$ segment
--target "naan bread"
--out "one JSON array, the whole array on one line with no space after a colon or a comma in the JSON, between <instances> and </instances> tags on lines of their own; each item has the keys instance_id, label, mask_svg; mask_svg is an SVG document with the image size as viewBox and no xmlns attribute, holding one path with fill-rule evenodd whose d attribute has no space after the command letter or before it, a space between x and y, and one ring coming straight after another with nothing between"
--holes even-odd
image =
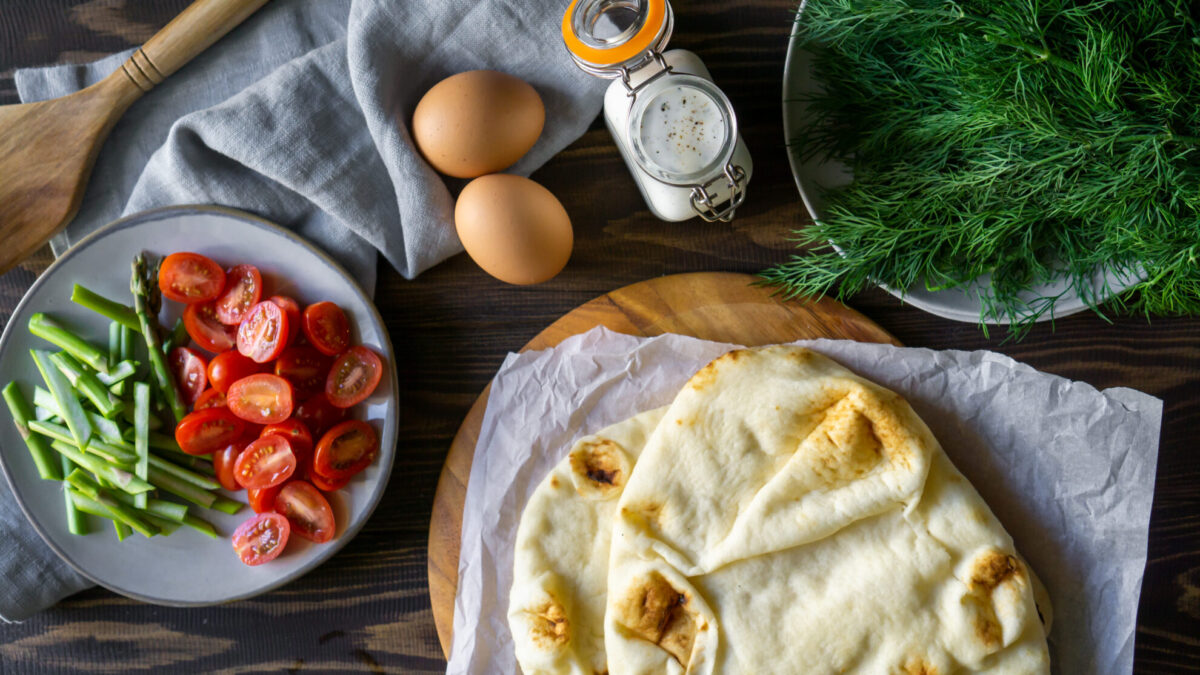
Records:
<instances>
[{"instance_id":1,"label":"naan bread","mask_svg":"<svg viewBox=\"0 0 1200 675\"><path fill-rule=\"evenodd\" d=\"M1049 673L1049 659L1030 569L1017 556L1012 541L980 497L948 459L928 429L900 397L805 349L778 346L730 352L699 371L685 386L651 436L621 496L613 527L604 640L610 673L766 674L771 673L865 673L927 675L961 672Z\"/></svg>"},{"instance_id":2,"label":"naan bread","mask_svg":"<svg viewBox=\"0 0 1200 675\"><path fill-rule=\"evenodd\" d=\"M593 675L607 671L603 624L611 531L618 500L646 440L664 414L666 407L642 413L578 441L569 453L538 486L522 513L515 546L514 579L510 594L509 621L516 648L516 656L525 674L562 673Z\"/></svg>"}]
</instances>

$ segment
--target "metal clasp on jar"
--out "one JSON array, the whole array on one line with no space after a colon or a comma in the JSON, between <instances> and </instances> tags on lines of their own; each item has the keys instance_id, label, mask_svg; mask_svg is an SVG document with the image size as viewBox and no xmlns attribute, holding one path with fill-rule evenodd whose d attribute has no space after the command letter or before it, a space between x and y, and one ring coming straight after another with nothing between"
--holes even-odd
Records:
<instances>
[{"instance_id":1,"label":"metal clasp on jar","mask_svg":"<svg viewBox=\"0 0 1200 675\"><path fill-rule=\"evenodd\" d=\"M702 219L707 222L731 222L734 217L736 209L742 204L745 198L745 191L746 173L742 167L726 163L723 174L704 184L692 186L691 195L691 204L693 208ZM731 191L727 206L718 211L707 189L722 179Z\"/></svg>"},{"instance_id":2,"label":"metal clasp on jar","mask_svg":"<svg viewBox=\"0 0 1200 675\"><path fill-rule=\"evenodd\" d=\"M619 70L620 74L620 79L626 90L626 96L632 99L643 89L655 81L662 77L673 74L673 67L667 63L662 53L654 50L648 50L645 55L645 64L637 66L634 70L639 70L652 61L659 65L660 70L636 85L631 84L631 69L626 66L621 66Z\"/></svg>"}]
</instances>

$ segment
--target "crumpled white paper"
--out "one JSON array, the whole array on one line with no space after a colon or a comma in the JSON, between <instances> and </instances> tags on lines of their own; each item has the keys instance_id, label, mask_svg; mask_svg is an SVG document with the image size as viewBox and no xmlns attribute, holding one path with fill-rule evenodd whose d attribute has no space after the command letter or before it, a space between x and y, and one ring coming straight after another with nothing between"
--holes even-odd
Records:
<instances>
[{"instance_id":1,"label":"crumpled white paper","mask_svg":"<svg viewBox=\"0 0 1200 675\"><path fill-rule=\"evenodd\" d=\"M1049 644L1055 673L1127 674L1132 671L1136 614L1145 561L1162 411L1161 400L1128 388L1098 390L1087 384L1049 375L994 352L935 351L845 341L819 340L796 342L835 359L853 371L903 395L932 430L956 466L971 480L1050 591L1055 616ZM513 562L513 544L522 509L533 490L578 438L640 412L667 404L693 373L733 346L675 335L641 339L597 328L548 350L509 355L494 379L466 494L449 674L519 673L506 617Z\"/></svg>"}]
</instances>

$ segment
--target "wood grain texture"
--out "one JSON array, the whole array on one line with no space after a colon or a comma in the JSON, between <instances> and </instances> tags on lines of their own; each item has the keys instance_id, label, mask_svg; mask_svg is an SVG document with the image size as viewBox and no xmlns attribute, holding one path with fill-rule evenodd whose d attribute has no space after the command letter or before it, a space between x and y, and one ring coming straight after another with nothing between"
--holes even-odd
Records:
<instances>
[{"instance_id":1,"label":"wood grain texture","mask_svg":"<svg viewBox=\"0 0 1200 675\"><path fill-rule=\"evenodd\" d=\"M461 255L409 282L382 266L376 296L396 349L401 385L400 443L390 485L371 521L336 557L300 580L255 600L204 609L171 609L140 604L97 589L82 593L20 625L0 625L0 673L213 672L361 672L438 673L445 669L429 600L426 547L437 478L457 428L508 352L519 348L569 310L615 288L662 275L695 271L756 272L794 253L787 235L807 222L788 170L781 122L780 85L794 0L692 0L676 3L677 23L672 45L696 51L732 100L756 166L746 202L733 225L658 222L649 214L601 121L532 177L556 193L572 217L577 241L572 259L560 277L536 287L508 287L488 277ZM1043 370L1104 387L1133 386L1166 401L1156 494L1136 641L1136 673L1200 673L1200 454L1196 450L1195 430L1200 428L1200 319L1132 317L1109 322L1083 314L1038 327L1021 343L1005 342L1002 330L985 337L977 326L946 321L909 308L885 293L869 290L849 303L907 345L937 349L992 349ZM126 48L149 35L187 5L187 0L4 0L0 24L0 74L20 65L73 60ZM0 321L6 321L17 300L50 258L42 256L0 277Z\"/></svg>"},{"instance_id":2,"label":"wood grain texture","mask_svg":"<svg viewBox=\"0 0 1200 675\"><path fill-rule=\"evenodd\" d=\"M520 351L547 349L567 338L601 326L626 334L649 337L671 332L708 340L754 346L814 338L827 338L899 344L895 339L859 313L829 299L783 301L769 289L752 285L756 277L738 273L704 272L659 277L614 290L584 304L561 317L527 343ZM436 628L443 651L448 654L451 642L465 492L490 389L490 383L472 406L454 438L438 481L430 524L428 562L430 596Z\"/></svg>"}]
</instances>

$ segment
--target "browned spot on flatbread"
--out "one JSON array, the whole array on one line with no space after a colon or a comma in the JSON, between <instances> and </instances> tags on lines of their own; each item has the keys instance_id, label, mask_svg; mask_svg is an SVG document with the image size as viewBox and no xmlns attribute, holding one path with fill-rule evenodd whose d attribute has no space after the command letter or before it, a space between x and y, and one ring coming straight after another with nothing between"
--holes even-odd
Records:
<instances>
[{"instance_id":1,"label":"browned spot on flatbread","mask_svg":"<svg viewBox=\"0 0 1200 675\"><path fill-rule=\"evenodd\" d=\"M822 483L830 487L836 487L847 483L865 474L878 465L882 457L881 443L873 431L872 423L857 410L849 399L843 399L828 410L823 420L805 440L807 459L810 467Z\"/></svg>"},{"instance_id":2,"label":"browned spot on flatbread","mask_svg":"<svg viewBox=\"0 0 1200 675\"><path fill-rule=\"evenodd\" d=\"M616 620L635 636L657 645L667 652L686 670L689 664L697 630L697 613L689 607L690 598L687 593L678 591L660 574L654 572L637 581L631 590L616 607Z\"/></svg>"},{"instance_id":3,"label":"browned spot on flatbread","mask_svg":"<svg viewBox=\"0 0 1200 675\"><path fill-rule=\"evenodd\" d=\"M983 554L976 559L972 568L970 580L970 587L973 591L977 590L989 594L998 586L1010 578L1021 580L1024 574L1021 568L1021 563L1013 556L992 550Z\"/></svg>"},{"instance_id":4,"label":"browned spot on flatbread","mask_svg":"<svg viewBox=\"0 0 1200 675\"><path fill-rule=\"evenodd\" d=\"M570 639L570 632L569 623L564 608L555 599L551 598L543 605L533 610L526 610L530 617L530 636L534 644L545 649L550 649L556 646L565 645Z\"/></svg>"},{"instance_id":5,"label":"browned spot on flatbread","mask_svg":"<svg viewBox=\"0 0 1200 675\"><path fill-rule=\"evenodd\" d=\"M687 386L691 389L698 392L706 388L714 382L718 372L725 364L734 363L753 350L740 349L728 352L703 367L689 379Z\"/></svg>"},{"instance_id":6,"label":"browned spot on flatbread","mask_svg":"<svg viewBox=\"0 0 1200 675\"><path fill-rule=\"evenodd\" d=\"M551 488L557 489L560 484L558 479L556 475L551 475L550 480L550 484Z\"/></svg>"},{"instance_id":7,"label":"browned spot on flatbread","mask_svg":"<svg viewBox=\"0 0 1200 675\"><path fill-rule=\"evenodd\" d=\"M571 453L569 459L572 471L578 476L586 479L586 487L606 496L618 493L623 487L627 479L627 462L622 447L612 440L602 439L582 444ZM580 482L577 478L576 485L581 495L586 496L581 488Z\"/></svg>"},{"instance_id":8,"label":"browned spot on flatbread","mask_svg":"<svg viewBox=\"0 0 1200 675\"><path fill-rule=\"evenodd\" d=\"M898 671L893 671L900 675L939 675L937 668L922 657L910 657L900 666Z\"/></svg>"}]
</instances>

